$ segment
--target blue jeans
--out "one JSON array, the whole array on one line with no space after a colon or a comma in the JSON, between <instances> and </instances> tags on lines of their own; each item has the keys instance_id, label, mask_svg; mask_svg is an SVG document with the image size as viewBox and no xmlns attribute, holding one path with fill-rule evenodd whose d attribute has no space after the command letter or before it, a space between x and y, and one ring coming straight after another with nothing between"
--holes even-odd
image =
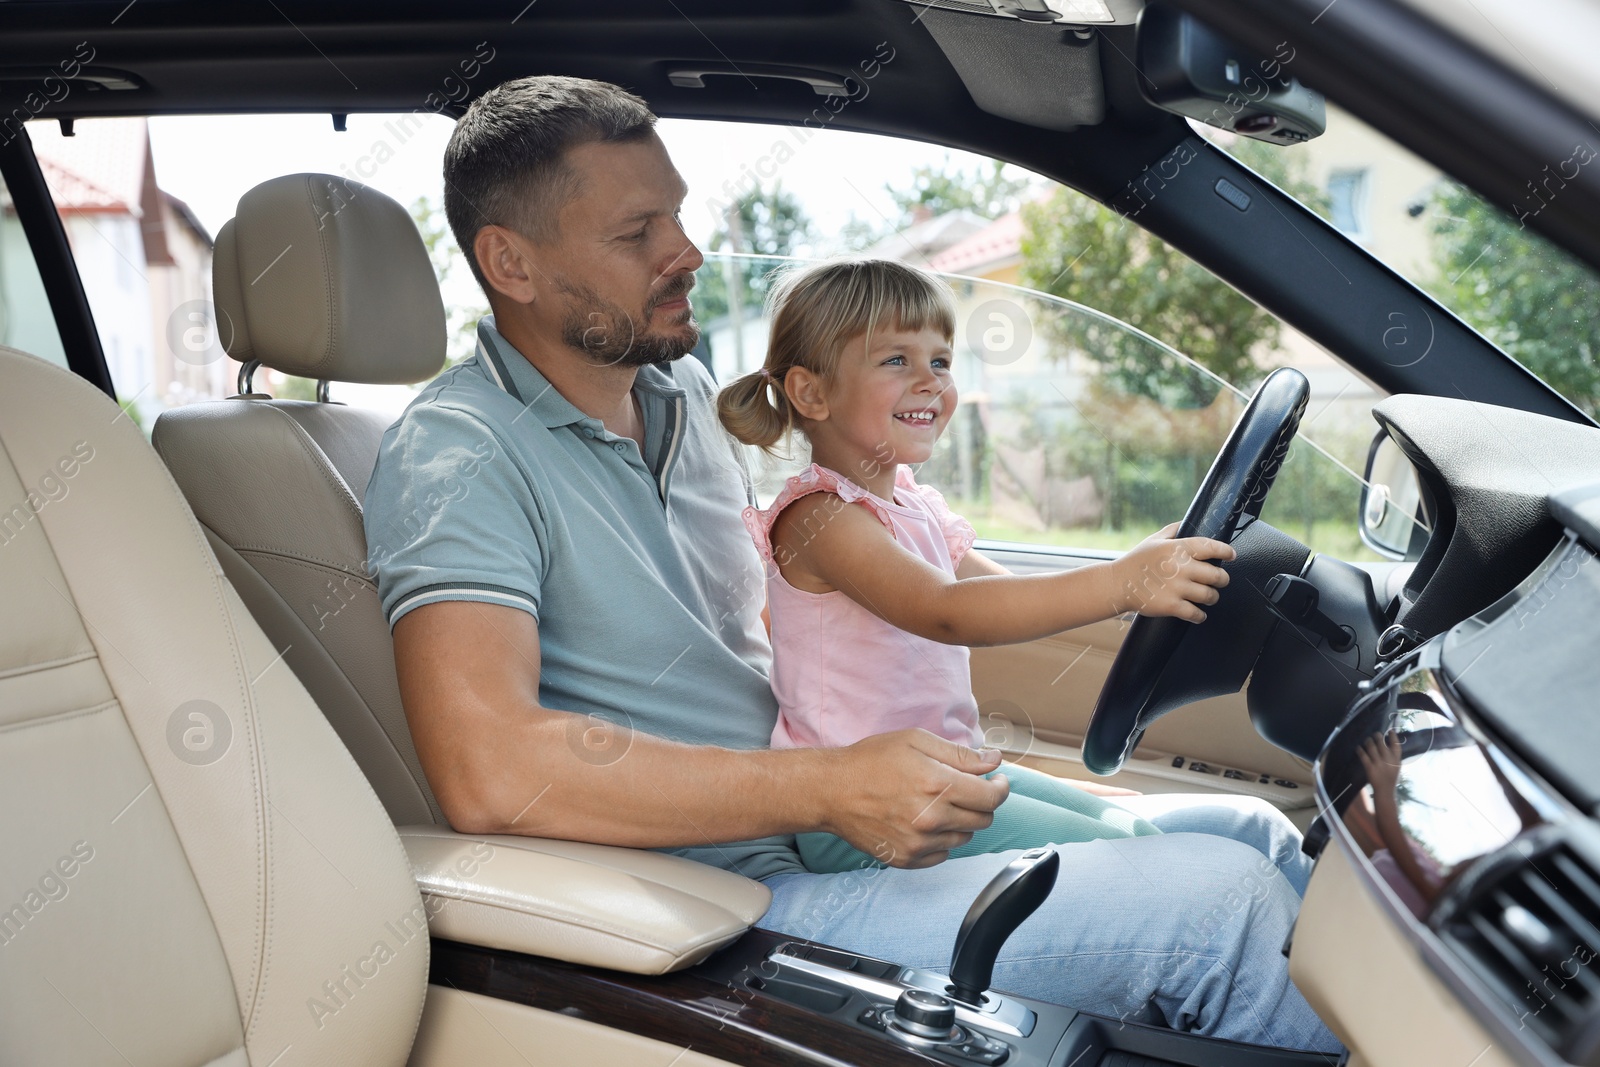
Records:
<instances>
[{"instance_id":1,"label":"blue jeans","mask_svg":"<svg viewBox=\"0 0 1600 1067\"><path fill-rule=\"evenodd\" d=\"M1183 795L1116 797L1116 802L1157 825L1162 835L1061 845L1061 871L1051 896L1008 940L996 961L994 988L1107 1016L1248 1043L1336 1053L1343 1049L1291 983L1281 949L1297 913L1312 862L1298 851L1299 834L1280 811L1255 798ZM982 887L1019 853L1015 850L950 860L922 871L875 867L833 874L792 873L770 877L773 904L758 926L924 969L946 972L959 923Z\"/></svg>"}]
</instances>

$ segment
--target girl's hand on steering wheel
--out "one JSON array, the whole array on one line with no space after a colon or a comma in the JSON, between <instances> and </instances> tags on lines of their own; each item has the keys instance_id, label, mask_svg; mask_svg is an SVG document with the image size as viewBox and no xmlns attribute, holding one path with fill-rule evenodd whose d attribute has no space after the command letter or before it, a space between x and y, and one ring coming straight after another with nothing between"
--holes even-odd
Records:
<instances>
[{"instance_id":1,"label":"girl's hand on steering wheel","mask_svg":"<svg viewBox=\"0 0 1600 1067\"><path fill-rule=\"evenodd\" d=\"M1174 522L1141 542L1112 565L1116 583L1120 613L1134 611L1147 616L1171 616L1195 623L1205 621L1206 614L1202 607L1216 603L1229 580L1228 572L1206 560L1232 561L1236 555L1235 549L1223 542L1203 537L1173 539L1179 525Z\"/></svg>"}]
</instances>

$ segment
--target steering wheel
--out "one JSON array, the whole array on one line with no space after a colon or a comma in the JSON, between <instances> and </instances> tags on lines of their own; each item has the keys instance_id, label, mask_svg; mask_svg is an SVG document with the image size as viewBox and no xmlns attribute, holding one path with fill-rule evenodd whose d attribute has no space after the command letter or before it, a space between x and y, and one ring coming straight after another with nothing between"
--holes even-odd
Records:
<instances>
[{"instance_id":1,"label":"steering wheel","mask_svg":"<svg viewBox=\"0 0 1600 1067\"><path fill-rule=\"evenodd\" d=\"M1238 690L1261 646L1232 628L1222 606L1247 596L1248 591L1230 586L1200 625L1171 617L1137 617L1125 637L1097 701L1084 739L1084 766L1097 775L1111 775L1121 768L1150 724L1168 712L1202 697ZM1310 396L1306 376L1289 367L1272 372L1257 390L1219 452L1182 521L1175 537L1207 537L1234 544L1239 557L1225 567L1236 583L1242 569L1267 576L1286 569L1296 574L1306 557L1295 558L1294 545L1304 554L1304 546L1273 531L1253 553L1247 532L1255 522L1296 433ZM1194 674L1207 674L1212 661L1239 657L1228 645L1246 648L1249 657L1222 682L1215 678L1174 678L1174 667L1194 667Z\"/></svg>"}]
</instances>

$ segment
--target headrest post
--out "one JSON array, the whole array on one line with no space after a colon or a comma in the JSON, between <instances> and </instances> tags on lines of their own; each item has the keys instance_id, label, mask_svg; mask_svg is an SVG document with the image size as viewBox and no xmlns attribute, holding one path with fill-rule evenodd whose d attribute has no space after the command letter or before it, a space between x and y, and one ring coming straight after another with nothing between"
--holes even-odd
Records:
<instances>
[{"instance_id":1,"label":"headrest post","mask_svg":"<svg viewBox=\"0 0 1600 1067\"><path fill-rule=\"evenodd\" d=\"M252 381L254 372L261 366L260 360L250 359L241 365L237 383L238 387L237 391L239 395L247 395L253 392L253 385Z\"/></svg>"},{"instance_id":2,"label":"headrest post","mask_svg":"<svg viewBox=\"0 0 1600 1067\"><path fill-rule=\"evenodd\" d=\"M329 380L325 379L318 379L316 387L316 400L320 403L329 403Z\"/></svg>"}]
</instances>

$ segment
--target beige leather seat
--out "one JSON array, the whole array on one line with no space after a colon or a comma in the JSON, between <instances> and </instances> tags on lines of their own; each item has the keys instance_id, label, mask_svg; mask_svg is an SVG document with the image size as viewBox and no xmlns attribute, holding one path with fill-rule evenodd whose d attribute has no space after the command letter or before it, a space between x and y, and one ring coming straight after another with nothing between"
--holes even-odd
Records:
<instances>
[{"instance_id":1,"label":"beige leather seat","mask_svg":"<svg viewBox=\"0 0 1600 1067\"><path fill-rule=\"evenodd\" d=\"M177 487L133 423L107 397L65 370L10 348L0 348L0 500L5 508L0 570L0 846L0 1064L115 1065L404 1064L423 1006L429 951L423 908L405 854L382 807L329 724L233 591Z\"/></svg>"},{"instance_id":2,"label":"beige leather seat","mask_svg":"<svg viewBox=\"0 0 1600 1067\"><path fill-rule=\"evenodd\" d=\"M765 911L771 895L761 883L660 853L562 841L453 835L441 822L412 747L396 689L391 642L366 570L360 501L387 418L339 405L240 398L165 413L154 431L166 468L115 404L68 371L0 347L0 502L0 631L0 982L0 1065L386 1065L667 1064L716 1067L712 1058L561 1014L427 984L430 933L481 946L651 974L688 966L739 937ZM233 352L297 374L359 382L430 376L443 360L443 313L429 263L409 216L380 193L299 175L253 189L217 241L217 303L236 325Z\"/></svg>"},{"instance_id":3,"label":"beige leather seat","mask_svg":"<svg viewBox=\"0 0 1600 1067\"><path fill-rule=\"evenodd\" d=\"M189 502L222 566L250 611L348 746L396 825L444 822L415 754L399 697L390 636L367 564L361 502L389 416L337 403L278 400L251 393L165 411L156 422L152 440ZM432 378L444 364L446 344L444 308L427 251L407 210L378 191L331 175L295 174L264 182L240 198L236 216L217 234L212 283L220 333L230 355L290 374L333 382L410 383Z\"/></svg>"},{"instance_id":4,"label":"beige leather seat","mask_svg":"<svg viewBox=\"0 0 1600 1067\"><path fill-rule=\"evenodd\" d=\"M238 597L168 471L117 405L71 372L11 348L0 347L0 681L0 1046L4 1067L160 1064L166 1067L411 1067L665 1064L718 1067L708 1056L562 1014L427 983L431 930L475 944L651 973L688 965L737 937L763 913L771 894L758 882L660 853L517 838L460 838L439 827L412 828L406 850L351 755Z\"/></svg>"}]
</instances>

